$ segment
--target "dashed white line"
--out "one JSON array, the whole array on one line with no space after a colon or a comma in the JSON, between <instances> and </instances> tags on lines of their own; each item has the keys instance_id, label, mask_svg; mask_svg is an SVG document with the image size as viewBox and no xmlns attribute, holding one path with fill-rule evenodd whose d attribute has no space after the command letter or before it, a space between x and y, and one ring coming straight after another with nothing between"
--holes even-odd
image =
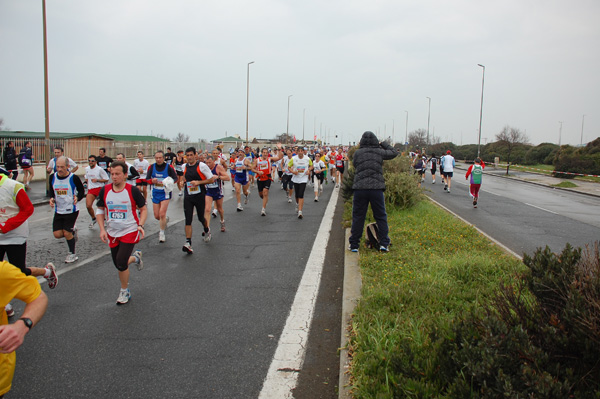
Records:
<instances>
[{"instance_id":1,"label":"dashed white line","mask_svg":"<svg viewBox=\"0 0 600 399\"><path fill-rule=\"evenodd\" d=\"M296 387L298 375L302 368L305 356L308 337L320 284L321 275L326 255L326 246L322 245L329 240L339 190L334 189L324 215L307 262L302 278L275 353L270 366L261 391L259 397L264 399L279 398L293 398L292 390Z\"/></svg>"}]
</instances>

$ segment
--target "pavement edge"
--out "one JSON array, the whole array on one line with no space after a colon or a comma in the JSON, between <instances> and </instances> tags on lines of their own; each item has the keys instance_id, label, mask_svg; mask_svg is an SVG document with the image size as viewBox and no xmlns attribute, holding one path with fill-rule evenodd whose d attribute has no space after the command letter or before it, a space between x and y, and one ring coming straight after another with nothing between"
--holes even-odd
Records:
<instances>
[{"instance_id":1,"label":"pavement edge","mask_svg":"<svg viewBox=\"0 0 600 399\"><path fill-rule=\"evenodd\" d=\"M343 289L342 306L341 329L340 358L339 383L339 393L338 397L341 399L347 399L352 398L350 384L350 376L348 372L350 365L350 359L347 346L349 337L348 328L350 326L353 312L361 295L362 282L359 265L359 254L345 249L344 254L344 270ZM348 241L350 234L350 229L346 227L344 247Z\"/></svg>"}]
</instances>

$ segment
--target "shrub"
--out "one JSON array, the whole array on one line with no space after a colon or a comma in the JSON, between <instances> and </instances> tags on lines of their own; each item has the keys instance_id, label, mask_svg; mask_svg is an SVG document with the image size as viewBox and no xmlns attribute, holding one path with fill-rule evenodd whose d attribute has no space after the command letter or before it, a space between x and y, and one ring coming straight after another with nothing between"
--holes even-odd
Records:
<instances>
[{"instance_id":1,"label":"shrub","mask_svg":"<svg viewBox=\"0 0 600 399\"><path fill-rule=\"evenodd\" d=\"M395 173L387 172L384 175L386 183L386 189L385 194L386 206L396 207L399 209L406 209L415 205L424 198L421 188L418 187L419 176L408 172Z\"/></svg>"},{"instance_id":2,"label":"shrub","mask_svg":"<svg viewBox=\"0 0 600 399\"><path fill-rule=\"evenodd\" d=\"M450 397L469 397L492 398L496 397L567 398L600 398L600 260L597 242L592 248L583 252L568 245L560 255L553 254L548 247L537 250L533 257L525 255L523 261L529 270L515 283L501 286L498 294L485 309L482 315L472 313L455 326L453 337L443 339L438 355L440 378L447 386L446 394Z\"/></svg>"}]
</instances>

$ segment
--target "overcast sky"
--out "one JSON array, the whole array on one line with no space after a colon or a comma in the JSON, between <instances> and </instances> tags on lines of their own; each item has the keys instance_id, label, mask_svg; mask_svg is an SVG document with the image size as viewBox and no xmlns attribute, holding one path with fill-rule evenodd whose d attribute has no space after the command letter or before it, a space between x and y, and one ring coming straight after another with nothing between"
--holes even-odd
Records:
<instances>
[{"instance_id":1,"label":"overcast sky","mask_svg":"<svg viewBox=\"0 0 600 399\"><path fill-rule=\"evenodd\" d=\"M291 94L289 131L300 139L304 133L306 139L337 134L339 141L357 141L365 129L404 142L408 110L408 131L427 127L428 102L431 97L430 134L458 144L477 143L483 69L476 64L485 64L482 142L490 141L507 124L525 131L533 144L559 141L559 121L563 121L562 143L579 144L585 113L584 142L600 137L600 1L508 0L498 2L462 0L368 0L307 0L299 1L259 0L81 1L47 0L50 131L126 134L162 134L171 138L179 132L210 140L237 133L245 137L247 63L253 61L250 70L249 136L267 138L286 132L288 98ZM0 0L0 117L11 130L44 131L42 0Z\"/></svg>"}]
</instances>

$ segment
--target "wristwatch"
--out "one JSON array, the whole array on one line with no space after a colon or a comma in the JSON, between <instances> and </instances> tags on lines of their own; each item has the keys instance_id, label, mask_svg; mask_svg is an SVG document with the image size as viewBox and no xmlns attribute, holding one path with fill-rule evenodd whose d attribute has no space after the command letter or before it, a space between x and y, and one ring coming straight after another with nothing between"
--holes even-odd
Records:
<instances>
[{"instance_id":1,"label":"wristwatch","mask_svg":"<svg viewBox=\"0 0 600 399\"><path fill-rule=\"evenodd\" d=\"M19 320L23 321L26 327L28 327L28 328L30 331L33 326L33 323L31 319L29 318L24 317L19 319Z\"/></svg>"}]
</instances>

